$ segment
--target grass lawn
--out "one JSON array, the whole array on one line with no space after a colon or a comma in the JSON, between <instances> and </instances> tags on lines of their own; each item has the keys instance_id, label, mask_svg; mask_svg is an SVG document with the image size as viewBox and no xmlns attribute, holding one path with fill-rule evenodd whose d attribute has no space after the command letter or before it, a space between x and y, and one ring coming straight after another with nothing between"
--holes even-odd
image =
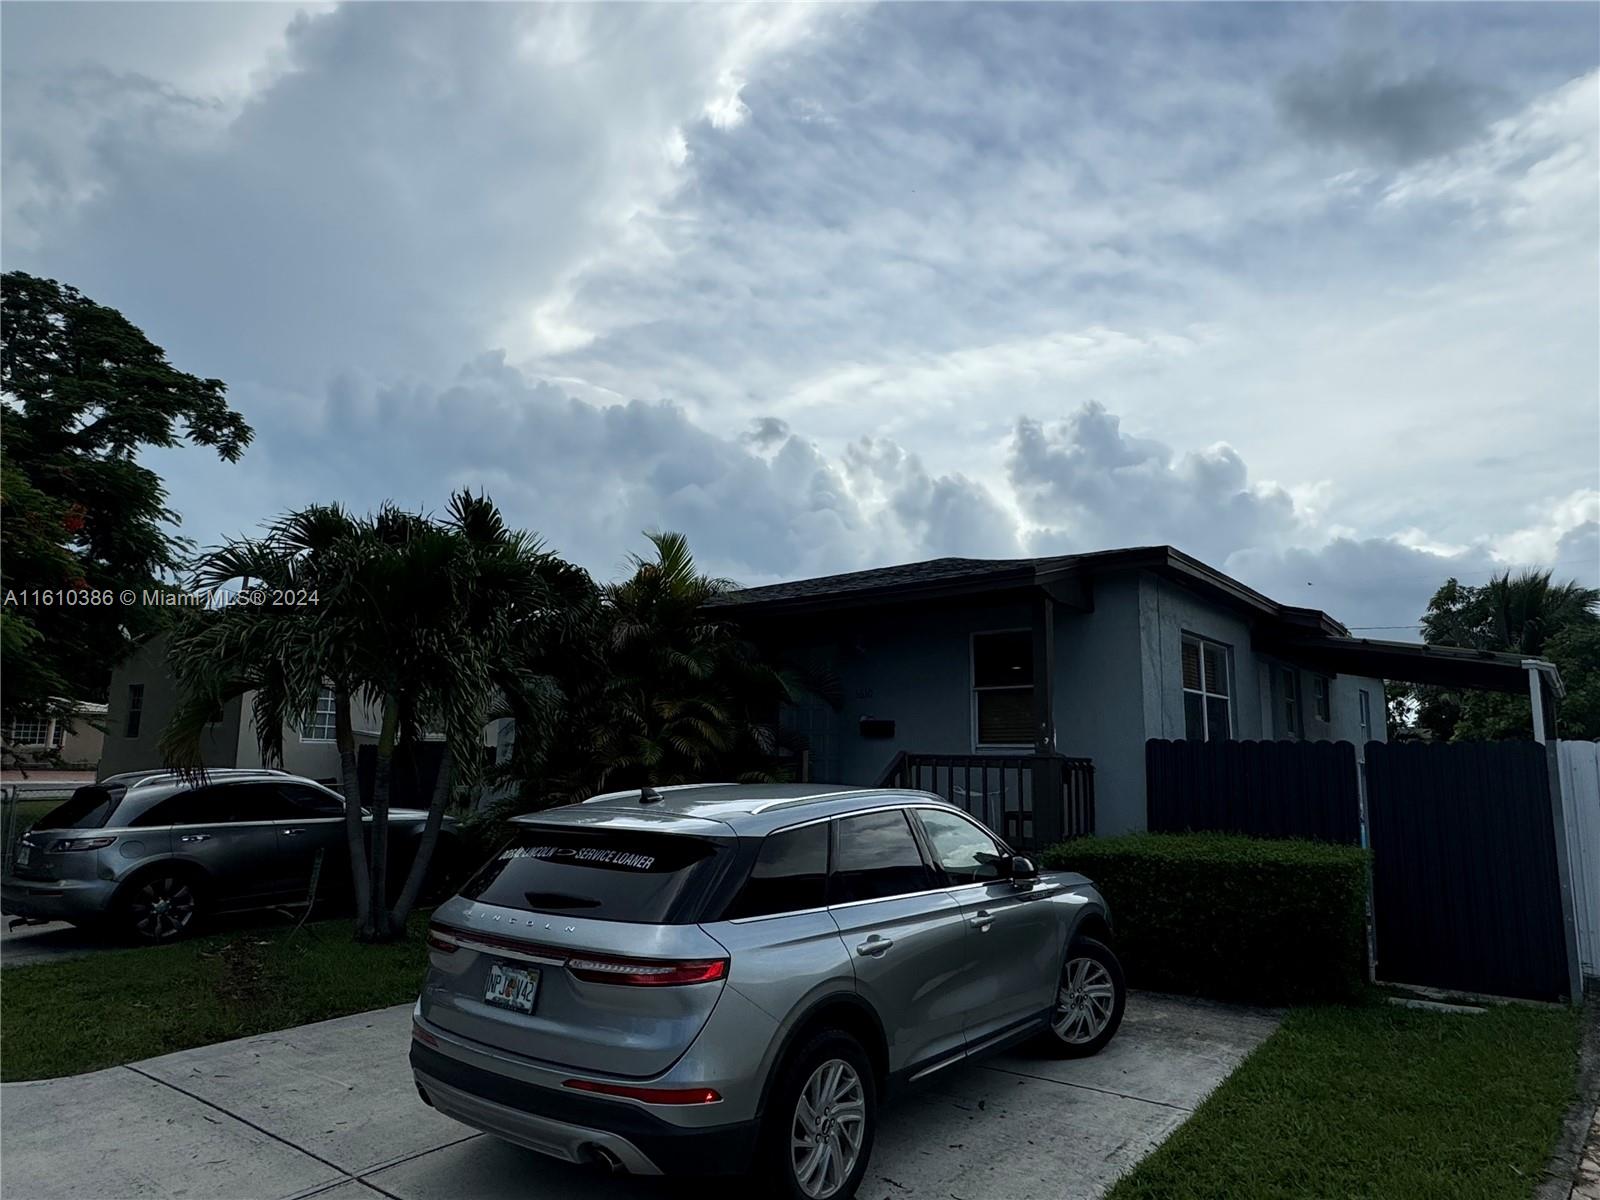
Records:
<instances>
[{"instance_id":1,"label":"grass lawn","mask_svg":"<svg viewBox=\"0 0 1600 1200\"><path fill-rule=\"evenodd\" d=\"M1449 1015L1378 1004L1292 1009L1284 1023L1165 1144L1116 1186L1107 1200L1277 1200L1281 1197L1428 1200L1528 1200L1574 1093L1580 1024L1578 1010L1505 1005L1481 1015Z\"/></svg>"},{"instance_id":2,"label":"grass lawn","mask_svg":"<svg viewBox=\"0 0 1600 1200\"><path fill-rule=\"evenodd\" d=\"M312 923L291 937L289 928L252 929L200 938L170 946L102 952L82 959L5 969L0 975L0 1080L11 1081L50 1078L116 1065L164 1053L408 1001L419 993L427 960L423 940L427 914L412 918L409 940L396 945L366 946L353 943L349 919Z\"/></svg>"}]
</instances>

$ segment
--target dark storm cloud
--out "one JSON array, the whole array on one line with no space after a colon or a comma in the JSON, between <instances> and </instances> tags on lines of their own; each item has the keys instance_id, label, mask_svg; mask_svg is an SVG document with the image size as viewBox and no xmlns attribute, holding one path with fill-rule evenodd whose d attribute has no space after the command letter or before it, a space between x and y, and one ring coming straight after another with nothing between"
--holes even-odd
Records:
<instances>
[{"instance_id":1,"label":"dark storm cloud","mask_svg":"<svg viewBox=\"0 0 1600 1200\"><path fill-rule=\"evenodd\" d=\"M782 442L788 438L790 430L788 423L777 417L760 417L751 422L751 428L740 436L741 443L755 446L759 449L766 449Z\"/></svg>"},{"instance_id":2,"label":"dark storm cloud","mask_svg":"<svg viewBox=\"0 0 1600 1200\"><path fill-rule=\"evenodd\" d=\"M1355 148L1391 164L1402 165L1455 150L1482 134L1488 120L1508 98L1498 88L1435 68L1397 77L1372 57L1345 57L1333 65L1303 68L1284 79L1277 90L1278 109L1290 127L1312 142Z\"/></svg>"}]
</instances>

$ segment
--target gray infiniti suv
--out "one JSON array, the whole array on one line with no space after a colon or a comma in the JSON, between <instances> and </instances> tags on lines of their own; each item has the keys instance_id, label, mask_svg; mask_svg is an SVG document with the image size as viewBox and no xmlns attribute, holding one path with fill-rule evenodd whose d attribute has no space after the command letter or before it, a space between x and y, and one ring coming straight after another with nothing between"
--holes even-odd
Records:
<instances>
[{"instance_id":1,"label":"gray infiniti suv","mask_svg":"<svg viewBox=\"0 0 1600 1200\"><path fill-rule=\"evenodd\" d=\"M1039 870L961 810L928 793L792 785L696 785L612 794L518 819L514 839L432 917L427 977L414 1015L410 1059L423 1101L467 1124L559 1158L643 1174L761 1173L786 1197L825 1200L852 1195L866 1171L881 1101L904 1086L974 1056L1026 1041L1048 1054L1083 1057L1104 1047L1120 1024L1126 992L1105 902L1087 878Z\"/></svg>"},{"instance_id":2,"label":"gray infiniti suv","mask_svg":"<svg viewBox=\"0 0 1600 1200\"><path fill-rule=\"evenodd\" d=\"M344 799L321 784L280 771L212 768L198 783L162 770L127 772L77 789L72 797L39 820L19 842L7 875L0 883L0 911L13 916L111 927L140 941L168 942L195 930L211 913L306 901L319 858L317 898L334 900L350 893ZM390 811L392 876L402 879L421 835L426 812L395 808ZM435 863L449 863L454 821L443 832Z\"/></svg>"}]
</instances>

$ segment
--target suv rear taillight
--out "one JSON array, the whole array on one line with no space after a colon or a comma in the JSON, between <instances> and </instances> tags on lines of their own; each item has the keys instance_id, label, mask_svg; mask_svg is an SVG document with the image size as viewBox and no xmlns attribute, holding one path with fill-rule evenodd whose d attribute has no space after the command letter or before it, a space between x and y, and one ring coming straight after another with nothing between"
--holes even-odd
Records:
<instances>
[{"instance_id":1,"label":"suv rear taillight","mask_svg":"<svg viewBox=\"0 0 1600 1200\"><path fill-rule=\"evenodd\" d=\"M436 925L430 925L427 933L426 944L429 949L436 950L445 953L455 953L459 948L459 943L445 933L441 927Z\"/></svg>"},{"instance_id":2,"label":"suv rear taillight","mask_svg":"<svg viewBox=\"0 0 1600 1200\"><path fill-rule=\"evenodd\" d=\"M561 962L575 978L588 982L633 986L678 986L724 980L728 973L728 959L661 960L603 955L575 954L563 948L497 935L430 924L425 942L430 949L449 954L464 946L492 954L497 949L549 958Z\"/></svg>"},{"instance_id":3,"label":"suv rear taillight","mask_svg":"<svg viewBox=\"0 0 1600 1200\"><path fill-rule=\"evenodd\" d=\"M572 1079L565 1081L564 1086L571 1089L638 1100L646 1103L679 1105L690 1104L707 1104L721 1102L720 1094L714 1089L703 1087L676 1089L648 1088L604 1083L596 1081Z\"/></svg>"},{"instance_id":4,"label":"suv rear taillight","mask_svg":"<svg viewBox=\"0 0 1600 1200\"><path fill-rule=\"evenodd\" d=\"M622 958L574 957L567 960L566 967L575 977L590 982L637 986L674 986L716 981L727 978L728 959L665 962L657 960Z\"/></svg>"},{"instance_id":5,"label":"suv rear taillight","mask_svg":"<svg viewBox=\"0 0 1600 1200\"><path fill-rule=\"evenodd\" d=\"M113 835L102 837L88 837L59 839L44 849L49 853L94 850L112 845L117 840Z\"/></svg>"}]
</instances>

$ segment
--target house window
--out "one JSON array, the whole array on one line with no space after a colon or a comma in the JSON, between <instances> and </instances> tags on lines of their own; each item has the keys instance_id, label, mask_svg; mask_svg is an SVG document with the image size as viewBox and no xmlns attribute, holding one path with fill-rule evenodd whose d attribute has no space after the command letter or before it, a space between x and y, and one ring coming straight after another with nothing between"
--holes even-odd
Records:
<instances>
[{"instance_id":1,"label":"house window","mask_svg":"<svg viewBox=\"0 0 1600 1200\"><path fill-rule=\"evenodd\" d=\"M50 742L52 747L59 749L63 746L66 732L66 720L58 720L53 723L53 727Z\"/></svg>"},{"instance_id":2,"label":"house window","mask_svg":"<svg viewBox=\"0 0 1600 1200\"><path fill-rule=\"evenodd\" d=\"M1231 735L1231 648L1221 644L1185 635L1182 644L1182 681L1185 716L1185 737L1190 740L1227 740Z\"/></svg>"},{"instance_id":3,"label":"house window","mask_svg":"<svg viewBox=\"0 0 1600 1200\"><path fill-rule=\"evenodd\" d=\"M11 721L7 729L7 739L10 744L17 747L32 746L41 746L47 744L50 734L49 726L50 722L46 719L35 719L18 718Z\"/></svg>"},{"instance_id":4,"label":"house window","mask_svg":"<svg viewBox=\"0 0 1600 1200\"><path fill-rule=\"evenodd\" d=\"M125 729L125 736L129 738L139 737L141 722L145 685L141 683L128 684L128 699Z\"/></svg>"},{"instance_id":5,"label":"house window","mask_svg":"<svg viewBox=\"0 0 1600 1200\"><path fill-rule=\"evenodd\" d=\"M1298 672L1292 667L1281 667L1280 672L1280 684L1282 711L1284 723L1283 735L1291 738L1300 736L1302 731Z\"/></svg>"},{"instance_id":6,"label":"house window","mask_svg":"<svg viewBox=\"0 0 1600 1200\"><path fill-rule=\"evenodd\" d=\"M1368 690L1363 689L1358 692L1359 720L1360 731L1363 745L1372 740L1371 694Z\"/></svg>"},{"instance_id":7,"label":"house window","mask_svg":"<svg viewBox=\"0 0 1600 1200\"><path fill-rule=\"evenodd\" d=\"M975 740L977 748L1004 748L1033 747L1034 741L1033 653L1031 632L1024 630L973 635L972 652Z\"/></svg>"},{"instance_id":8,"label":"house window","mask_svg":"<svg viewBox=\"0 0 1600 1200\"><path fill-rule=\"evenodd\" d=\"M334 692L331 688L323 688L318 696L315 709L310 718L302 727L301 740L307 742L329 742L335 740L336 733Z\"/></svg>"},{"instance_id":9,"label":"house window","mask_svg":"<svg viewBox=\"0 0 1600 1200\"><path fill-rule=\"evenodd\" d=\"M1313 679L1313 692L1314 712L1317 720L1326 723L1331 721L1330 681L1326 676L1316 675Z\"/></svg>"}]
</instances>

